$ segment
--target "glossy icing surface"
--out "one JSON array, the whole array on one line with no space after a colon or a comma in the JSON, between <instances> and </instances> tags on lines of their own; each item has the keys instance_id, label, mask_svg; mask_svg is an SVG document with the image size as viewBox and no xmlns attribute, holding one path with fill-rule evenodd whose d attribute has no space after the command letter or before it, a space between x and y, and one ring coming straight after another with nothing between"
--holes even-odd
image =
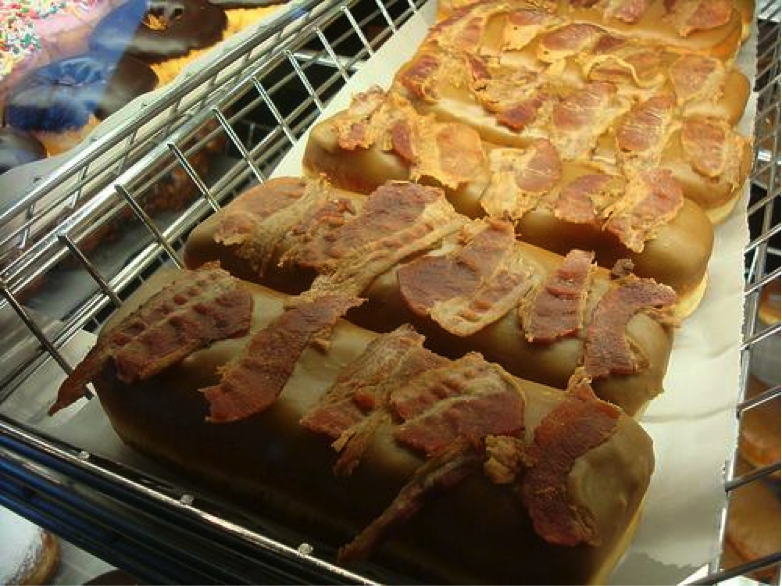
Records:
<instances>
[{"instance_id":1,"label":"glossy icing surface","mask_svg":"<svg viewBox=\"0 0 782 586\"><path fill-rule=\"evenodd\" d=\"M15 167L38 160L45 158L47 154L43 145L34 137L24 132L16 130L12 128L2 128L0 131L0 175Z\"/></svg>"},{"instance_id":2,"label":"glossy icing surface","mask_svg":"<svg viewBox=\"0 0 782 586\"><path fill-rule=\"evenodd\" d=\"M227 24L226 16L222 9L204 0L131 0L111 13L96 26L90 38L90 48L135 56L149 62L155 63L186 55L192 50L208 47L220 41Z\"/></svg>"}]
</instances>

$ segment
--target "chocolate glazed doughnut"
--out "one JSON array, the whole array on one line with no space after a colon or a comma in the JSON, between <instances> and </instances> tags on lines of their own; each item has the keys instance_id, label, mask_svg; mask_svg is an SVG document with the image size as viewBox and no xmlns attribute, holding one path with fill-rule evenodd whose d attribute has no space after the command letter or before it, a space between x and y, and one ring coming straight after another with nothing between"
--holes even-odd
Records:
<instances>
[{"instance_id":1,"label":"chocolate glazed doughnut","mask_svg":"<svg viewBox=\"0 0 782 586\"><path fill-rule=\"evenodd\" d=\"M219 42L228 23L223 9L204 0L130 0L103 19L94 29L90 39L90 48L98 50L128 54L152 63L157 63L186 55L192 50L206 48Z\"/></svg>"}]
</instances>

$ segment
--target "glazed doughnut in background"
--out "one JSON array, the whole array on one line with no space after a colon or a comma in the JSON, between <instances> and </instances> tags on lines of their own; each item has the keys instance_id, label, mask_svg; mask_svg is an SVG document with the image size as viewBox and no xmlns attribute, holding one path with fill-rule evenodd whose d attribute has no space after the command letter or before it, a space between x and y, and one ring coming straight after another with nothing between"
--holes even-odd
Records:
<instances>
[{"instance_id":1,"label":"glazed doughnut in background","mask_svg":"<svg viewBox=\"0 0 782 586\"><path fill-rule=\"evenodd\" d=\"M267 7L265 2L258 8L248 2L245 7L226 11L216 3L205 0L131 0L100 21L93 31L90 40L90 48L121 54L125 53L149 63L159 78L162 86L175 78L186 65L216 44L270 13L275 7Z\"/></svg>"},{"instance_id":2,"label":"glazed doughnut in background","mask_svg":"<svg viewBox=\"0 0 782 586\"><path fill-rule=\"evenodd\" d=\"M90 53L56 61L31 72L10 91L5 104L4 117L9 126L31 133L43 143L51 156L66 151L80 143L99 122L120 109L135 98L154 89L158 83L157 75L144 63L131 57L124 57L117 59L116 55Z\"/></svg>"},{"instance_id":3,"label":"glazed doughnut in background","mask_svg":"<svg viewBox=\"0 0 782 586\"><path fill-rule=\"evenodd\" d=\"M728 557L722 562L727 567L755 560L767 555L780 551L780 512L779 479L772 480L755 480L732 491L730 499L726 531L726 544L728 548ZM771 582L779 572L779 564L754 573L751 576L758 580ZM752 471L752 466L740 459L736 462L736 476L746 474Z\"/></svg>"}]
</instances>

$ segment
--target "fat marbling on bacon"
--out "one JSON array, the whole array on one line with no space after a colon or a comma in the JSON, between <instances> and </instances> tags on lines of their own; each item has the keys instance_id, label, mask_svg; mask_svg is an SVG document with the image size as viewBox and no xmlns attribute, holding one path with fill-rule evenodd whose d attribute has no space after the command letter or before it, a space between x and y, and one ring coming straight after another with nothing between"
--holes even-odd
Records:
<instances>
[{"instance_id":1,"label":"fat marbling on bacon","mask_svg":"<svg viewBox=\"0 0 782 586\"><path fill-rule=\"evenodd\" d=\"M86 384L90 382L110 363L114 365L117 378L126 385L145 380L180 362L192 353L217 341L245 334L249 329L252 317L253 300L251 294L242 286L240 281L215 265L206 265L197 271L186 271L173 282L151 297L138 309L125 318L107 334L101 336L98 342L60 387L57 399L48 412L53 414L84 396Z\"/></svg>"},{"instance_id":2,"label":"fat marbling on bacon","mask_svg":"<svg viewBox=\"0 0 782 586\"><path fill-rule=\"evenodd\" d=\"M433 246L446 236L460 229L466 220L455 213L440 189L409 183L389 182L374 191L366 200L360 211L353 219L335 228L328 237L305 243L300 247L295 246L286 253L286 258L295 260L300 256L319 259L317 263L319 273L309 290L300 296L303 301L330 292L343 292L357 296L365 291L376 277L390 269L404 258Z\"/></svg>"},{"instance_id":3,"label":"fat marbling on bacon","mask_svg":"<svg viewBox=\"0 0 782 586\"><path fill-rule=\"evenodd\" d=\"M580 250L571 250L557 269L551 273L531 302L528 307L522 306L520 315L527 340L534 342L551 343L563 337L575 334L581 329L590 283L590 277L595 267L593 263L594 253Z\"/></svg>"},{"instance_id":4,"label":"fat marbling on bacon","mask_svg":"<svg viewBox=\"0 0 782 586\"><path fill-rule=\"evenodd\" d=\"M603 378L613 375L627 375L635 373L647 366L644 362L645 357L634 352L629 343L626 334L626 327L631 318L638 312L670 309L676 302L676 293L669 287L657 283L651 279L644 279L633 276L628 276L615 282L611 289L601 298L593 312L592 318L587 330L584 345L583 367L586 374L592 380Z\"/></svg>"},{"instance_id":5,"label":"fat marbling on bacon","mask_svg":"<svg viewBox=\"0 0 782 586\"><path fill-rule=\"evenodd\" d=\"M390 333L380 336L373 341L358 358L341 371L336 381L323 396L316 407L301 420L301 425L311 431L325 435L334 440L332 446L340 454L334 468L335 474L350 475L359 463L379 424L390 420L389 399L395 388L429 370L448 363L447 359L441 357L423 348L424 338L409 326L403 326Z\"/></svg>"},{"instance_id":6,"label":"fat marbling on bacon","mask_svg":"<svg viewBox=\"0 0 782 586\"><path fill-rule=\"evenodd\" d=\"M535 429L533 442L526 452L528 467L521 480L521 495L531 517L536 532L549 543L566 546L573 546L583 543L598 545L600 538L591 512L575 506L568 497L568 474L579 457L602 444L614 434L621 411L616 407L597 399L588 384L578 383L565 392L563 401L548 414Z\"/></svg>"},{"instance_id":7,"label":"fat marbling on bacon","mask_svg":"<svg viewBox=\"0 0 782 586\"><path fill-rule=\"evenodd\" d=\"M514 228L509 222L497 220L475 221L465 229L466 243L446 256L438 255L423 256L400 268L397 274L401 295L412 311L420 315L427 315L449 332L459 336L469 336L501 318L512 309L533 285L533 270L521 255L516 245Z\"/></svg>"},{"instance_id":8,"label":"fat marbling on bacon","mask_svg":"<svg viewBox=\"0 0 782 586\"><path fill-rule=\"evenodd\" d=\"M519 219L527 212L535 208L543 196L547 194L560 180L562 171L559 155L548 139L538 139L524 149L498 148L491 150L489 157L489 166L492 172L490 182L481 196L481 205L488 215L497 218L508 217L512 219Z\"/></svg>"},{"instance_id":9,"label":"fat marbling on bacon","mask_svg":"<svg viewBox=\"0 0 782 586\"><path fill-rule=\"evenodd\" d=\"M615 235L624 246L635 252L642 252L647 241L652 238L658 228L670 222L678 213L684 203L684 195L679 184L668 169L653 169L641 172L630 180L626 186L624 196L616 200L608 210L609 218L604 227L605 230Z\"/></svg>"}]
</instances>

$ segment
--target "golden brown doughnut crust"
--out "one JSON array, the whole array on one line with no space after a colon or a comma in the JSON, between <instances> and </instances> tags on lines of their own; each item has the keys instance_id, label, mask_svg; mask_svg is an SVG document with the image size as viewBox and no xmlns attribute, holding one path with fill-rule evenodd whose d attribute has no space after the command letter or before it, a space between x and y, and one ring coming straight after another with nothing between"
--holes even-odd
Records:
<instances>
[{"instance_id":1,"label":"golden brown doughnut crust","mask_svg":"<svg viewBox=\"0 0 782 586\"><path fill-rule=\"evenodd\" d=\"M344 543L388 505L420 459L392 439L389 425L381 426L361 464L350 477L335 477L331 469L337 456L324 438L301 427L299 421L342 369L356 357L376 335L343 321L338 323L327 347L306 349L281 396L270 410L232 424L207 424L208 404L198 389L216 383L215 369L233 357L248 341L248 337L218 342L145 383L126 386L116 381L109 368L96 383L97 394L115 429L126 443L155 459L301 533L304 540L316 544L316 556L331 556L317 546L322 541L332 546ZM639 506L653 466L651 440L634 420L622 415L615 435L579 459L569 475L568 487L574 501L589 508L596 517L602 542L599 546L558 547L546 544L534 532L525 511L516 505L511 494L480 475L467 480L427 503L379 552L378 563L428 582L501 583L589 583L601 571L613 548L622 540ZM525 420L527 441L542 418L561 400L561 393L534 383L521 382L527 401ZM255 332L280 314L286 297L262 287L247 284L256 300L252 328ZM158 274L126 303L102 335L172 276Z\"/></svg>"}]
</instances>

